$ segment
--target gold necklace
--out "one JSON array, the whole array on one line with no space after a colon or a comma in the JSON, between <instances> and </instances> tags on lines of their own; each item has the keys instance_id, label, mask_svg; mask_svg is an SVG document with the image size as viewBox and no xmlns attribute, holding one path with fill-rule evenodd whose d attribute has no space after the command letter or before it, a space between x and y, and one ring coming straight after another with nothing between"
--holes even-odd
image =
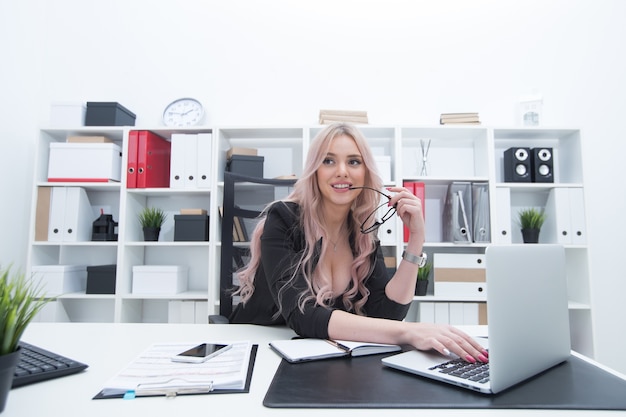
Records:
<instances>
[{"instance_id":1,"label":"gold necklace","mask_svg":"<svg viewBox=\"0 0 626 417\"><path fill-rule=\"evenodd\" d=\"M337 252L337 244L342 242L341 241L341 236L346 236L348 233L346 229L345 228L345 224L340 227L339 228L339 233L337 233L337 242L336 242L330 238L330 235L326 235L326 236L330 242L331 243L333 244L333 252Z\"/></svg>"},{"instance_id":2,"label":"gold necklace","mask_svg":"<svg viewBox=\"0 0 626 417\"><path fill-rule=\"evenodd\" d=\"M333 251L336 252L337 250L338 243L337 243L331 239L327 235L328 241L332 243L333 247ZM339 239L338 242L340 242Z\"/></svg>"}]
</instances>

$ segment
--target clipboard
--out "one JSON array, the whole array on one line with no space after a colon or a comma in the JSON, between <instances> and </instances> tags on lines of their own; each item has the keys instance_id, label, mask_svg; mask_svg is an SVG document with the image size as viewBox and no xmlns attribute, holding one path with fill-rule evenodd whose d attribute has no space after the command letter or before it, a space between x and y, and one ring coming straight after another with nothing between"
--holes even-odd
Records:
<instances>
[{"instance_id":1,"label":"clipboard","mask_svg":"<svg viewBox=\"0 0 626 417\"><path fill-rule=\"evenodd\" d=\"M213 389L212 383L200 383L192 385L187 385L178 389L170 387L171 388L152 387L148 384L143 384L143 387L139 387L132 392L128 391L124 392L120 391L112 393L104 389L94 396L92 400L107 399L133 399L137 397L152 397L161 396L174 397L180 395L228 394L231 393L249 393L252 376L258 348L258 344L252 344L247 369L246 380L243 388L239 389L228 388L224 389L223 388Z\"/></svg>"}]
</instances>

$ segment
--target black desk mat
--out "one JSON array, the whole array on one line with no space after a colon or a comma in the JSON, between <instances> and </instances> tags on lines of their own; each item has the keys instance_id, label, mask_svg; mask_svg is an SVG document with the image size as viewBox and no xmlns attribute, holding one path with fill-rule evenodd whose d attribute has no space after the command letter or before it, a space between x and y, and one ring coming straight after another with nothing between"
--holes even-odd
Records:
<instances>
[{"instance_id":1,"label":"black desk mat","mask_svg":"<svg viewBox=\"0 0 626 417\"><path fill-rule=\"evenodd\" d=\"M511 388L496 395L486 395L410 374L383 366L381 360L385 355L373 355L364 357L331 359L312 362L292 364L282 360L262 403L269 408L454 408L473 409L482 408L505 409L559 409L626 410L626 381L583 360L573 356L567 361Z\"/></svg>"}]
</instances>

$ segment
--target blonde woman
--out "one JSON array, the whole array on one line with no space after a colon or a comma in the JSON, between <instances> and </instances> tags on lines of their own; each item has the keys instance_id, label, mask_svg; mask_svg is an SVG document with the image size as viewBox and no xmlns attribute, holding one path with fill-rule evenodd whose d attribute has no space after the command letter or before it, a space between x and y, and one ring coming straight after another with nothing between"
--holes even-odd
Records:
<instances>
[{"instance_id":1,"label":"blonde woman","mask_svg":"<svg viewBox=\"0 0 626 417\"><path fill-rule=\"evenodd\" d=\"M470 362L488 362L488 353L469 336L452 326L403 321L413 297L425 233L420 200L405 188L391 186L386 194L382 192L383 184L377 172L371 150L361 132L351 124L332 124L323 129L312 142L302 177L295 183L293 192L285 199L270 204L254 232L251 241L251 261L239 272L241 302L230 317L231 323L250 323L266 325L286 324L303 337L311 337L411 345L422 350L434 349L445 355L454 353ZM391 217L395 212L411 232L402 260L392 278L388 276L376 231L381 222ZM389 207L382 220L377 219L380 201Z\"/></svg>"}]
</instances>

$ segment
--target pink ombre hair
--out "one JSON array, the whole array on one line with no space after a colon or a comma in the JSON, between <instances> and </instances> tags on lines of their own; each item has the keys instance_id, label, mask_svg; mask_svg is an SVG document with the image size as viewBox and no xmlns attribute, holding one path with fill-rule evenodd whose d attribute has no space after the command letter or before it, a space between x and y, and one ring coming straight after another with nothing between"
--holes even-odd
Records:
<instances>
[{"instance_id":1,"label":"pink ombre hair","mask_svg":"<svg viewBox=\"0 0 626 417\"><path fill-rule=\"evenodd\" d=\"M333 281L320 276L314 277L312 268L315 246L317 241L328 234L322 214L321 206L323 198L318 186L316 172L326 157L333 139L345 134L354 140L359 150L366 169L365 186L381 190L383 183L378 173L371 149L362 133L354 126L342 123L326 126L313 140L310 147L302 176L295 184L292 193L284 200L297 203L300 207L300 222L306 241L305 249L299 262L285 286L291 285L296 275L302 272L309 287L300 294L299 306L302 310L306 302L313 300L320 305L328 306L337 295L332 293L332 288L325 284ZM364 284L365 279L369 276L373 267L370 256L376 247L376 233L364 234L360 232L360 225L371 212L375 210L379 203L379 193L362 190L353 204L347 220L349 230L354 236L354 250L356 254L351 267L352 284L346 292L341 295L344 306L349 310L353 310L358 314L364 314L362 308L370 294ZM250 298L254 291L254 279L260 264L260 238L263 232L265 219L261 219L252 235L250 245L251 259L247 266L238 271L241 286L237 292L241 296L244 303ZM358 293L363 297L357 302L351 301ZM321 252L319 262L324 262L325 251Z\"/></svg>"}]
</instances>

